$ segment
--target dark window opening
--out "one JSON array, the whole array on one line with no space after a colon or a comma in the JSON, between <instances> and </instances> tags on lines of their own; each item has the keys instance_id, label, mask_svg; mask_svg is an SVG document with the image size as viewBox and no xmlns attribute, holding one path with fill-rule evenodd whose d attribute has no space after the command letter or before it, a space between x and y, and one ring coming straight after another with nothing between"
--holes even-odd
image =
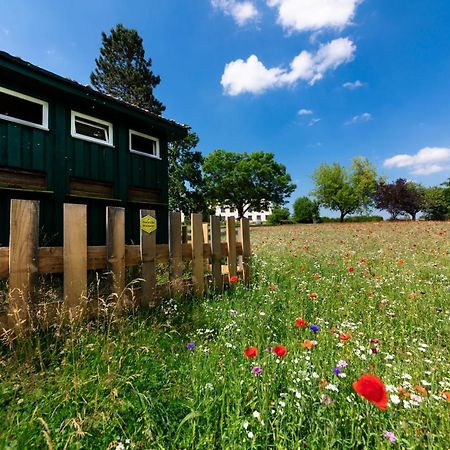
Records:
<instances>
[{"instance_id":1,"label":"dark window opening","mask_svg":"<svg viewBox=\"0 0 450 450\"><path fill-rule=\"evenodd\" d=\"M1 115L29 122L38 125L43 126L43 105L2 92L0 92L0 115Z\"/></svg>"},{"instance_id":2,"label":"dark window opening","mask_svg":"<svg viewBox=\"0 0 450 450\"><path fill-rule=\"evenodd\" d=\"M132 133L130 135L130 150L136 151L154 156L159 156L157 148L157 140L153 139Z\"/></svg>"},{"instance_id":3,"label":"dark window opening","mask_svg":"<svg viewBox=\"0 0 450 450\"><path fill-rule=\"evenodd\" d=\"M109 141L109 126L97 123L88 119L84 118L75 117L75 130L76 134L78 134L107 142Z\"/></svg>"}]
</instances>

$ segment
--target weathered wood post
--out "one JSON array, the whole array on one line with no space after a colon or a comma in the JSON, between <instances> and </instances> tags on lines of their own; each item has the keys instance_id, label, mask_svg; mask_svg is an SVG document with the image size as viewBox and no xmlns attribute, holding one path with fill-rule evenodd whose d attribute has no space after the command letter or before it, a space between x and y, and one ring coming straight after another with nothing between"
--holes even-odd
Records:
<instances>
[{"instance_id":1,"label":"weathered wood post","mask_svg":"<svg viewBox=\"0 0 450 450\"><path fill-rule=\"evenodd\" d=\"M183 291L182 274L183 269L182 254L182 237L181 214L180 212L171 212L169 218L169 254L170 270L169 274L171 294L177 295Z\"/></svg>"},{"instance_id":2,"label":"weathered wood post","mask_svg":"<svg viewBox=\"0 0 450 450\"><path fill-rule=\"evenodd\" d=\"M249 220L246 218L241 218L240 223L240 239L242 246L241 270L242 270L244 282L248 284L251 276L249 260L251 255L250 236L250 231Z\"/></svg>"},{"instance_id":3,"label":"weathered wood post","mask_svg":"<svg viewBox=\"0 0 450 450\"><path fill-rule=\"evenodd\" d=\"M140 247L142 274L144 280L142 286L142 304L147 307L153 307L156 303L156 231L157 227L156 214L154 210L140 210Z\"/></svg>"},{"instance_id":4,"label":"weathered wood post","mask_svg":"<svg viewBox=\"0 0 450 450\"><path fill-rule=\"evenodd\" d=\"M237 259L236 244L236 240L235 217L228 217L226 223L226 235L228 251L228 280L232 277L237 275Z\"/></svg>"},{"instance_id":5,"label":"weathered wood post","mask_svg":"<svg viewBox=\"0 0 450 450\"><path fill-rule=\"evenodd\" d=\"M217 291L221 291L223 288L223 280L221 264L221 240L220 217L211 215L210 218L211 240L211 260L212 268L213 286Z\"/></svg>"},{"instance_id":6,"label":"weathered wood post","mask_svg":"<svg viewBox=\"0 0 450 450\"><path fill-rule=\"evenodd\" d=\"M87 209L86 205L72 204L64 204L64 221L63 254L64 288L64 309L68 311L69 319L71 321L81 316L86 311L87 293Z\"/></svg>"},{"instance_id":7,"label":"weathered wood post","mask_svg":"<svg viewBox=\"0 0 450 450\"><path fill-rule=\"evenodd\" d=\"M112 288L112 293L117 295L117 303L116 307L120 310L126 305L125 284L125 209L120 207L112 207L108 206L106 210L106 251L107 269L110 274L110 285Z\"/></svg>"},{"instance_id":8,"label":"weathered wood post","mask_svg":"<svg viewBox=\"0 0 450 450\"><path fill-rule=\"evenodd\" d=\"M37 271L38 273L38 247L39 225L39 201L17 200L12 199L11 203L10 226L9 259L9 306L8 311L10 327L16 330L20 333L28 328L31 317L32 307L31 303L35 294Z\"/></svg>"},{"instance_id":9,"label":"weathered wood post","mask_svg":"<svg viewBox=\"0 0 450 450\"><path fill-rule=\"evenodd\" d=\"M203 237L202 218L202 214L197 214L193 213L191 216L191 232L192 238L191 242L192 248L192 278L194 293L199 296L203 295L204 291L204 279L203 244L204 242Z\"/></svg>"}]
</instances>

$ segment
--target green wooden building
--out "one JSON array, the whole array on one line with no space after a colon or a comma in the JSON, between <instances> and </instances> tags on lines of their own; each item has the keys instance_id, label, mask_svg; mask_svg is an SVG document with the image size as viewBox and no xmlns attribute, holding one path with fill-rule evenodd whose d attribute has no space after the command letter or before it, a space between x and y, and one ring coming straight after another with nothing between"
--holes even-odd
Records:
<instances>
[{"instance_id":1,"label":"green wooden building","mask_svg":"<svg viewBox=\"0 0 450 450\"><path fill-rule=\"evenodd\" d=\"M63 203L82 203L88 205L88 245L105 245L105 206L117 206L126 208L126 243L139 243L139 209L156 209L158 222L157 239L159 243L167 241L168 201L168 142L184 138L188 131L186 127L62 77L0 51L0 246L7 246L9 237L9 211L11 198L40 200L40 246L62 245L63 215Z\"/></svg>"}]
</instances>

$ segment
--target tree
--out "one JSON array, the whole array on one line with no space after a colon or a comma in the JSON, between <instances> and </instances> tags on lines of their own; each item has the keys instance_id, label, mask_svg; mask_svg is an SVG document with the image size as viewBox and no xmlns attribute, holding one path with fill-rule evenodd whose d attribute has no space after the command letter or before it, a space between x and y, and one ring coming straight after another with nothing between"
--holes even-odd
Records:
<instances>
[{"instance_id":1,"label":"tree","mask_svg":"<svg viewBox=\"0 0 450 450\"><path fill-rule=\"evenodd\" d=\"M102 45L99 58L95 60L97 68L91 73L90 78L92 85L101 92L109 95L160 115L165 110L165 106L153 96L153 90L160 82L160 77L153 74L151 70L152 59L145 59L145 51L143 47L143 41L135 29L126 29L121 23L110 31L110 36L102 31Z\"/></svg>"},{"instance_id":2,"label":"tree","mask_svg":"<svg viewBox=\"0 0 450 450\"><path fill-rule=\"evenodd\" d=\"M426 219L429 220L445 220L447 215L449 212L449 208L446 201L445 194L445 189L439 186L424 188L422 210Z\"/></svg>"},{"instance_id":3,"label":"tree","mask_svg":"<svg viewBox=\"0 0 450 450\"><path fill-rule=\"evenodd\" d=\"M359 211L361 212L368 209L372 205L373 190L376 184L376 174L375 170L367 159L363 158L354 158L349 174L344 167L337 163L331 165L323 164L314 172L313 179L316 187L313 192L319 204L336 211L340 211L340 221L343 222L346 215Z\"/></svg>"},{"instance_id":4,"label":"tree","mask_svg":"<svg viewBox=\"0 0 450 450\"><path fill-rule=\"evenodd\" d=\"M208 208L205 197L203 177L201 167L204 159L200 151L194 151L195 147L198 145L199 139L196 133L190 132L186 138L169 144L168 151L169 173L169 209L173 211L181 211L186 214L194 212L205 212Z\"/></svg>"},{"instance_id":5,"label":"tree","mask_svg":"<svg viewBox=\"0 0 450 450\"><path fill-rule=\"evenodd\" d=\"M395 220L400 214L409 213L414 221L417 213L422 209L422 198L421 187L400 177L399 179L392 183L388 183L383 181L378 184L375 191L374 198L375 204L378 209L383 209L387 211L391 214L391 218Z\"/></svg>"},{"instance_id":6,"label":"tree","mask_svg":"<svg viewBox=\"0 0 450 450\"><path fill-rule=\"evenodd\" d=\"M259 211L267 209L272 204L281 205L285 203L285 199L295 190L295 184L291 182L291 178L284 165L276 162L272 153L259 151L251 153L235 153L219 149L206 156L203 165L206 192L211 204L234 208L237 210L239 218L243 218L245 213L250 209Z\"/></svg>"},{"instance_id":7,"label":"tree","mask_svg":"<svg viewBox=\"0 0 450 450\"><path fill-rule=\"evenodd\" d=\"M311 223L315 222L319 220L319 204L305 196L297 199L294 203L293 207L294 211L293 218L295 222L302 223Z\"/></svg>"},{"instance_id":8,"label":"tree","mask_svg":"<svg viewBox=\"0 0 450 450\"><path fill-rule=\"evenodd\" d=\"M290 216L290 213L288 208L279 206L275 206L272 208L272 212L267 218L267 220L268 224L273 225L281 224L282 223L289 220Z\"/></svg>"}]
</instances>

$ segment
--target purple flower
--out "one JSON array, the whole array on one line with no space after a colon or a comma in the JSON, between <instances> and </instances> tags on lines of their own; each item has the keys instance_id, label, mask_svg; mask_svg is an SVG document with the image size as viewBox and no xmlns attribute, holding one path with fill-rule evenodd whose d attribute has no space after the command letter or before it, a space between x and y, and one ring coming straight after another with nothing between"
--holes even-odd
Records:
<instances>
[{"instance_id":1,"label":"purple flower","mask_svg":"<svg viewBox=\"0 0 450 450\"><path fill-rule=\"evenodd\" d=\"M378 353L378 349L376 347L372 347L374 348L371 348L371 352L374 353Z\"/></svg>"},{"instance_id":2,"label":"purple flower","mask_svg":"<svg viewBox=\"0 0 450 450\"><path fill-rule=\"evenodd\" d=\"M320 327L318 325L312 324L311 324L309 328L310 328L311 331L316 332L320 331Z\"/></svg>"},{"instance_id":3,"label":"purple flower","mask_svg":"<svg viewBox=\"0 0 450 450\"><path fill-rule=\"evenodd\" d=\"M394 434L395 433L391 431L387 431L384 433L384 437L388 439L391 443L395 443L397 439L396 438Z\"/></svg>"},{"instance_id":4,"label":"purple flower","mask_svg":"<svg viewBox=\"0 0 450 450\"><path fill-rule=\"evenodd\" d=\"M256 375L257 376L261 375L262 373L262 368L258 366L252 368L252 374Z\"/></svg>"},{"instance_id":5,"label":"purple flower","mask_svg":"<svg viewBox=\"0 0 450 450\"><path fill-rule=\"evenodd\" d=\"M339 360L337 364L337 367L344 368L348 366L348 363L344 360Z\"/></svg>"},{"instance_id":6,"label":"purple flower","mask_svg":"<svg viewBox=\"0 0 450 450\"><path fill-rule=\"evenodd\" d=\"M339 367L335 367L334 369L333 367L333 371L336 376L339 376L341 373L341 371Z\"/></svg>"},{"instance_id":7,"label":"purple flower","mask_svg":"<svg viewBox=\"0 0 450 450\"><path fill-rule=\"evenodd\" d=\"M266 350L267 352L272 353L273 352L273 348L272 347L268 347Z\"/></svg>"},{"instance_id":8,"label":"purple flower","mask_svg":"<svg viewBox=\"0 0 450 450\"><path fill-rule=\"evenodd\" d=\"M193 351L195 348L195 344L194 342L190 342L186 344L186 348L189 350Z\"/></svg>"}]
</instances>

